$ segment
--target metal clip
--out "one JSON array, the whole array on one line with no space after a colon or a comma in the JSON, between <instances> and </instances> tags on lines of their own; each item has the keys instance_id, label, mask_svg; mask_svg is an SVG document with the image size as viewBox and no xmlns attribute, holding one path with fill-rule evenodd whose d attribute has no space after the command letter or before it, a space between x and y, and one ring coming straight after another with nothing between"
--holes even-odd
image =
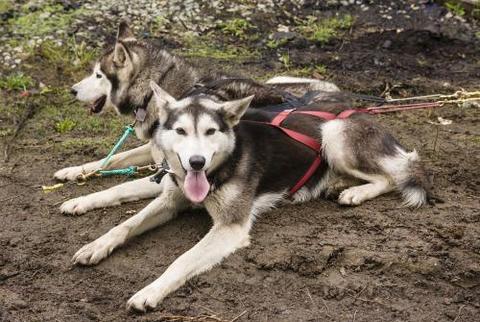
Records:
<instances>
[{"instance_id":1,"label":"metal clip","mask_svg":"<svg viewBox=\"0 0 480 322\"><path fill-rule=\"evenodd\" d=\"M173 171L171 171L169 166L165 159L162 162L162 164L160 168L159 166L159 171L154 175L150 178L150 181L159 184L161 183L161 181L166 174L173 173Z\"/></svg>"}]
</instances>

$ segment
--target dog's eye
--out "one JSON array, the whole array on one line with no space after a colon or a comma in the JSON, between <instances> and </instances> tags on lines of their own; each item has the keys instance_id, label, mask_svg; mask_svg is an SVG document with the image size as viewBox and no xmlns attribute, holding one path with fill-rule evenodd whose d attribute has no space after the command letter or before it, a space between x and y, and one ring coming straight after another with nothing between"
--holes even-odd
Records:
<instances>
[{"instance_id":1,"label":"dog's eye","mask_svg":"<svg viewBox=\"0 0 480 322\"><path fill-rule=\"evenodd\" d=\"M98 73L96 73L96 78L100 79L101 77L102 79L102 75Z\"/></svg>"},{"instance_id":2,"label":"dog's eye","mask_svg":"<svg viewBox=\"0 0 480 322\"><path fill-rule=\"evenodd\" d=\"M177 128L176 131L177 134L182 135L186 135L186 131L182 128Z\"/></svg>"},{"instance_id":3,"label":"dog's eye","mask_svg":"<svg viewBox=\"0 0 480 322\"><path fill-rule=\"evenodd\" d=\"M215 134L216 130L217 129L211 128L206 131L206 135L210 136L211 135Z\"/></svg>"}]
</instances>

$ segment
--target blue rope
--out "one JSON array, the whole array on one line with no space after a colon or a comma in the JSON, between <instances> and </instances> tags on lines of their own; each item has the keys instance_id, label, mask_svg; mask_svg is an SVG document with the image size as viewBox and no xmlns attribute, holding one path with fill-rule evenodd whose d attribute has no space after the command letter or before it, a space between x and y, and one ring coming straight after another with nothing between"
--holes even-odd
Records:
<instances>
[{"instance_id":1,"label":"blue rope","mask_svg":"<svg viewBox=\"0 0 480 322\"><path fill-rule=\"evenodd\" d=\"M129 166L129 167L121 169L105 170L99 170L98 173L102 176L104 177L116 175L124 175L131 176L137 173L137 167L135 166Z\"/></svg>"},{"instance_id":2,"label":"blue rope","mask_svg":"<svg viewBox=\"0 0 480 322\"><path fill-rule=\"evenodd\" d=\"M115 145L111 150L107 156L103 161L101 165L101 169L107 166L110 161L110 160L114 154L118 151L130 134L134 132L134 128L132 125L128 125L125 129L124 133Z\"/></svg>"}]
</instances>

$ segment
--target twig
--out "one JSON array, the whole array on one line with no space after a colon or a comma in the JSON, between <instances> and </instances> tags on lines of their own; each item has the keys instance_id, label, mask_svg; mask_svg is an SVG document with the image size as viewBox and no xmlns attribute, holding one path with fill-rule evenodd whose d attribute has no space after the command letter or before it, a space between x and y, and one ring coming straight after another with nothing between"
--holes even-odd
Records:
<instances>
[{"instance_id":1,"label":"twig","mask_svg":"<svg viewBox=\"0 0 480 322\"><path fill-rule=\"evenodd\" d=\"M329 313L329 309L327 305L325 300L322 298L323 303L326 310L325 315L326 313L327 317L331 318L331 315Z\"/></svg>"},{"instance_id":2,"label":"twig","mask_svg":"<svg viewBox=\"0 0 480 322\"><path fill-rule=\"evenodd\" d=\"M457 322L458 319L460 315L462 310L465 306L466 305L461 305L459 308L459 309L455 318L453 321L453 322Z\"/></svg>"},{"instance_id":3,"label":"twig","mask_svg":"<svg viewBox=\"0 0 480 322\"><path fill-rule=\"evenodd\" d=\"M356 318L357 310L355 310L353 316L352 322L355 322Z\"/></svg>"},{"instance_id":4,"label":"twig","mask_svg":"<svg viewBox=\"0 0 480 322\"><path fill-rule=\"evenodd\" d=\"M8 142L6 143L4 151L4 162L9 162L10 152L12 144L18 135L19 133L24 127L27 121L34 116L37 105L37 104L29 102L27 105L27 109L25 113L18 123L12 136Z\"/></svg>"},{"instance_id":5,"label":"twig","mask_svg":"<svg viewBox=\"0 0 480 322\"><path fill-rule=\"evenodd\" d=\"M433 149L434 155L436 152L437 144L439 136L439 126L437 125L435 125L436 129L436 134L434 140Z\"/></svg>"},{"instance_id":6,"label":"twig","mask_svg":"<svg viewBox=\"0 0 480 322\"><path fill-rule=\"evenodd\" d=\"M316 307L317 306L313 300L313 299L309 290L307 286L306 291L307 295L309 298L312 304L312 305Z\"/></svg>"},{"instance_id":7,"label":"twig","mask_svg":"<svg viewBox=\"0 0 480 322\"><path fill-rule=\"evenodd\" d=\"M355 295L355 298L358 298L361 294L366 289L368 285L365 285L365 287Z\"/></svg>"},{"instance_id":8,"label":"twig","mask_svg":"<svg viewBox=\"0 0 480 322\"><path fill-rule=\"evenodd\" d=\"M234 322L247 313L247 310L244 311L231 320L230 321L230 322Z\"/></svg>"},{"instance_id":9,"label":"twig","mask_svg":"<svg viewBox=\"0 0 480 322\"><path fill-rule=\"evenodd\" d=\"M206 322L210 321L221 322L229 322L229 321L221 319L214 315L210 315L200 314L202 315L194 316L184 316L176 315L166 316L162 316L162 320L175 322L173 321L178 321L183 322L181 321L196 322Z\"/></svg>"}]
</instances>

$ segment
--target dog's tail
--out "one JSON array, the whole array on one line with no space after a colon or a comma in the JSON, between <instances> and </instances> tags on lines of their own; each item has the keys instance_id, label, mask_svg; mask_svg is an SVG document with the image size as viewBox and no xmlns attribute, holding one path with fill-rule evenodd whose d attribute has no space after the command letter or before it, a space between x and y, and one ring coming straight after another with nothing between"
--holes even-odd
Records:
<instances>
[{"instance_id":1,"label":"dog's tail","mask_svg":"<svg viewBox=\"0 0 480 322\"><path fill-rule=\"evenodd\" d=\"M390 160L391 164L387 166L389 174L393 177L396 188L402 195L404 201L403 206L417 208L424 205L432 199L431 190L432 186L430 176L427 172L416 151L410 152L406 152L401 148L397 148L397 154Z\"/></svg>"}]
</instances>

